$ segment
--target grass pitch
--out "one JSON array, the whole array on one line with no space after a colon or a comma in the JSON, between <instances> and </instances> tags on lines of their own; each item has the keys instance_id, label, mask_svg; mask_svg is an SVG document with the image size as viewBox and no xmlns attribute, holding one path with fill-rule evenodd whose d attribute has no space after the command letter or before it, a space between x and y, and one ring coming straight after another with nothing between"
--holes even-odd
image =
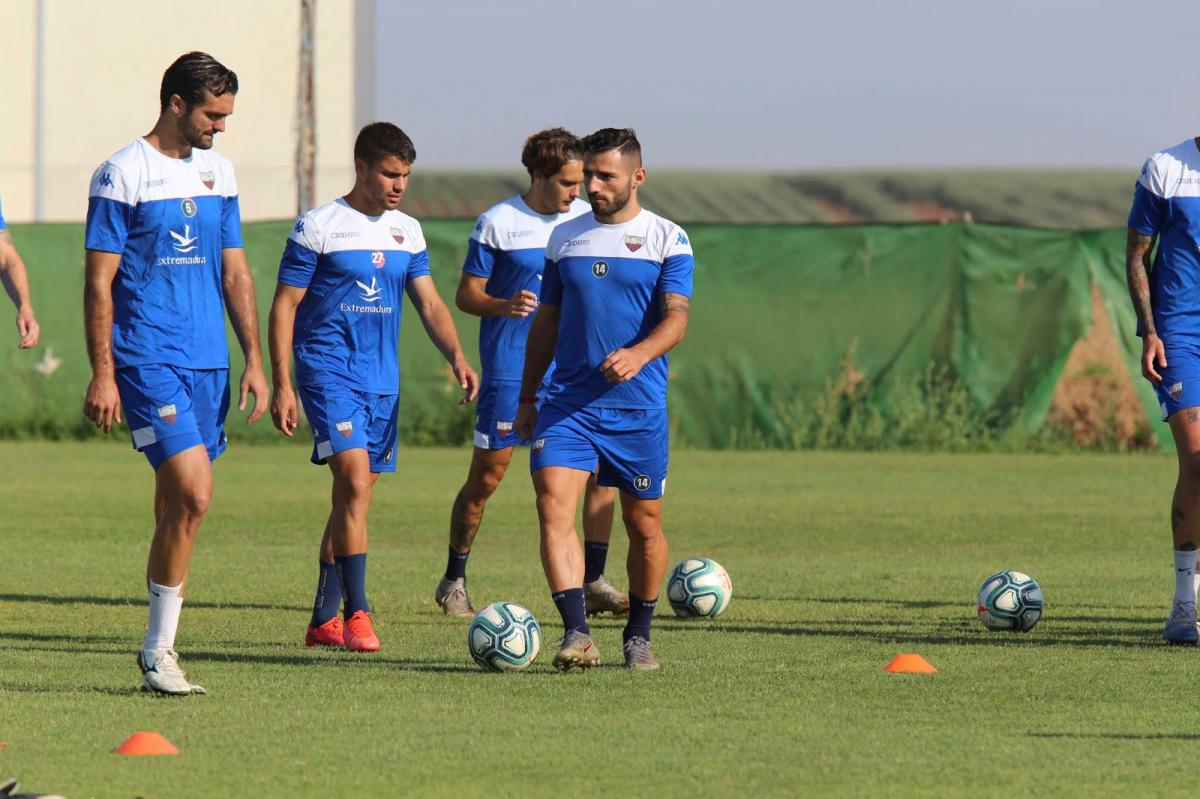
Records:
<instances>
[{"instance_id":1,"label":"grass pitch","mask_svg":"<svg viewBox=\"0 0 1200 799\"><path fill-rule=\"evenodd\" d=\"M151 473L140 457L119 445L0 443L3 572L0 578L0 776L18 776L26 788L80 797L341 796L863 796L1168 795L1191 786L1183 768L1200 738L1200 717L1190 696L1200 652L1165 647L1157 640L1172 586L1165 518L1174 462L1161 456L973 456L675 452L665 513L673 563L690 553L712 556L730 570L735 596L725 615L711 623L676 622L662 606L653 635L662 671L634 676L620 668L620 622L601 621L593 628L606 665L588 674L558 675L548 666L559 625L538 564L534 509L523 455L489 508L469 569L475 605L506 598L527 605L542 622L548 647L526 674L493 675L477 669L466 651L465 621L443 619L430 599L444 563L449 504L466 470L468 450L405 450L397 473L380 479L372 514L368 587L384 649L376 656L304 649L302 639L314 588L316 549L327 509L328 475L308 463L305 445L236 447L218 462L216 495L199 541L177 646L190 676L212 693L182 700L140 697L134 655L144 623L143 569L149 533ZM1047 615L1028 636L988 633L974 619L973 594L988 573L1008 566L1030 572L1047 592ZM159 730L183 751L177 758L122 758L110 752L136 730ZM941 670L934 676L889 675L881 668L895 653L920 652ZM608 573L620 579L626 545L617 532Z\"/></svg>"}]
</instances>

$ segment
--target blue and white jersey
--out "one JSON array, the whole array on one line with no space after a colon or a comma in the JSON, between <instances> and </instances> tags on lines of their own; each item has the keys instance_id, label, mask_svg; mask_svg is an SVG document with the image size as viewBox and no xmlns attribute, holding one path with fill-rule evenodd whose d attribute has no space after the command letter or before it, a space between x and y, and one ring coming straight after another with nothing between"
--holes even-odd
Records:
<instances>
[{"instance_id":1,"label":"blue and white jersey","mask_svg":"<svg viewBox=\"0 0 1200 799\"><path fill-rule=\"evenodd\" d=\"M598 367L611 352L641 342L661 320L660 296L671 292L691 298L694 266L693 252L687 235L679 225L643 209L634 219L620 225L599 224L591 212L556 227L547 246L541 301L561 306L553 385L549 399L577 407L640 409L666 407L668 360L666 354L648 363L634 379L620 384L609 383Z\"/></svg>"},{"instance_id":2,"label":"blue and white jersey","mask_svg":"<svg viewBox=\"0 0 1200 799\"><path fill-rule=\"evenodd\" d=\"M528 290L540 296L546 248L553 227L590 211L590 205L576 198L569 210L560 214L543 215L530 208L518 194L490 208L480 215L470 238L462 272L487 279L485 290L489 296L507 300L522 290ZM524 318L482 317L480 321L479 346L484 381L491 382L519 382L522 376L526 340L533 315Z\"/></svg>"},{"instance_id":3,"label":"blue and white jersey","mask_svg":"<svg viewBox=\"0 0 1200 799\"><path fill-rule=\"evenodd\" d=\"M1200 188L1200 151L1192 138L1154 155L1146 161L1136 185L1127 226L1144 235L1160 237L1150 278L1152 311L1158 335L1165 340L1200 336Z\"/></svg>"},{"instance_id":4,"label":"blue and white jersey","mask_svg":"<svg viewBox=\"0 0 1200 799\"><path fill-rule=\"evenodd\" d=\"M375 394L394 395L399 393L398 348L403 295L407 281L430 274L426 244L420 224L414 218L394 209L375 217L366 216L339 199L301 215L289 236L279 267L278 282L308 290L297 309L293 343L298 383L307 387L336 384Z\"/></svg>"},{"instance_id":5,"label":"blue and white jersey","mask_svg":"<svg viewBox=\"0 0 1200 799\"><path fill-rule=\"evenodd\" d=\"M91 179L84 247L122 255L112 287L113 309L113 354L117 367L162 363L193 369L228 368L229 359L224 316L222 250L243 247L237 187L231 162L213 151L194 149L188 158L172 158L161 153L140 137L103 162Z\"/></svg>"},{"instance_id":6,"label":"blue and white jersey","mask_svg":"<svg viewBox=\"0 0 1200 799\"><path fill-rule=\"evenodd\" d=\"M0 230L4 230L7 226L4 219L3 214L2 207L2 203L0 203Z\"/></svg>"}]
</instances>

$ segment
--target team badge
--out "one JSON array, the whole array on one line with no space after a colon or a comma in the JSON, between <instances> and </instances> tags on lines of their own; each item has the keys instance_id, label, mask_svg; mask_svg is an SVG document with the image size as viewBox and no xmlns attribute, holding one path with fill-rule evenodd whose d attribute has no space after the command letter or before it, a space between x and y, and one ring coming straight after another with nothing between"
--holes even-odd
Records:
<instances>
[{"instance_id":1,"label":"team badge","mask_svg":"<svg viewBox=\"0 0 1200 799\"><path fill-rule=\"evenodd\" d=\"M351 437L353 430L352 421L348 420L347 421L337 422L336 425L336 429L342 433L343 437L348 439Z\"/></svg>"},{"instance_id":2,"label":"team badge","mask_svg":"<svg viewBox=\"0 0 1200 799\"><path fill-rule=\"evenodd\" d=\"M175 423L177 416L177 409L175 404L169 404L158 408L158 413L161 418L169 424L173 425Z\"/></svg>"},{"instance_id":3,"label":"team badge","mask_svg":"<svg viewBox=\"0 0 1200 799\"><path fill-rule=\"evenodd\" d=\"M648 475L638 475L633 481L634 488L639 491L645 491L650 487L651 479Z\"/></svg>"},{"instance_id":4,"label":"team badge","mask_svg":"<svg viewBox=\"0 0 1200 799\"><path fill-rule=\"evenodd\" d=\"M375 251L372 253L371 260L372 263L378 270L384 267L386 263L386 257L384 251Z\"/></svg>"},{"instance_id":5,"label":"team badge","mask_svg":"<svg viewBox=\"0 0 1200 799\"><path fill-rule=\"evenodd\" d=\"M392 227L390 229L390 233L394 240L399 244L403 244L405 237L402 230L398 228Z\"/></svg>"},{"instance_id":6,"label":"team badge","mask_svg":"<svg viewBox=\"0 0 1200 799\"><path fill-rule=\"evenodd\" d=\"M1170 386L1168 392L1173 399L1178 400L1182 394L1183 386L1183 382L1177 382Z\"/></svg>"},{"instance_id":7,"label":"team badge","mask_svg":"<svg viewBox=\"0 0 1200 799\"><path fill-rule=\"evenodd\" d=\"M638 251L645 244L645 236L641 237L629 235L624 235L624 242L629 251L634 252Z\"/></svg>"},{"instance_id":8,"label":"team badge","mask_svg":"<svg viewBox=\"0 0 1200 799\"><path fill-rule=\"evenodd\" d=\"M606 276L609 270L608 264L604 261L598 261L593 263L591 270L593 275L598 278L602 278Z\"/></svg>"},{"instance_id":9,"label":"team badge","mask_svg":"<svg viewBox=\"0 0 1200 799\"><path fill-rule=\"evenodd\" d=\"M192 198L184 198L181 202L181 210L184 215L189 218L194 217L197 212L197 206Z\"/></svg>"},{"instance_id":10,"label":"team badge","mask_svg":"<svg viewBox=\"0 0 1200 799\"><path fill-rule=\"evenodd\" d=\"M514 430L514 421L497 421L496 426L497 430L502 432L506 432Z\"/></svg>"},{"instance_id":11,"label":"team badge","mask_svg":"<svg viewBox=\"0 0 1200 799\"><path fill-rule=\"evenodd\" d=\"M215 174L211 171L202 171L198 173L201 181L207 189L212 190L215 184Z\"/></svg>"},{"instance_id":12,"label":"team badge","mask_svg":"<svg viewBox=\"0 0 1200 799\"><path fill-rule=\"evenodd\" d=\"M543 449L545 442L545 438L538 438L533 444L532 449L535 451Z\"/></svg>"}]
</instances>

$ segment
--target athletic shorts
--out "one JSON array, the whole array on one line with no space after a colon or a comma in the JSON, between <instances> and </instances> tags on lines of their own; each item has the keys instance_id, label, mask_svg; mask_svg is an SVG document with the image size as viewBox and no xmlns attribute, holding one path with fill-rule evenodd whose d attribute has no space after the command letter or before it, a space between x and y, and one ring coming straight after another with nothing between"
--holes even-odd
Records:
<instances>
[{"instance_id":1,"label":"athletic shorts","mask_svg":"<svg viewBox=\"0 0 1200 799\"><path fill-rule=\"evenodd\" d=\"M1157 370L1163 379L1156 387L1162 417L1164 421L1181 409L1200 406L1200 346L1189 343L1173 343L1163 342L1168 366Z\"/></svg>"},{"instance_id":2,"label":"athletic shorts","mask_svg":"<svg viewBox=\"0 0 1200 799\"><path fill-rule=\"evenodd\" d=\"M574 408L549 401L541 408L532 445L530 465L531 471L553 466L597 472L598 485L615 487L640 499L656 499L663 496L668 467L669 433L666 409Z\"/></svg>"},{"instance_id":3,"label":"athletic shorts","mask_svg":"<svg viewBox=\"0 0 1200 799\"><path fill-rule=\"evenodd\" d=\"M191 369L163 364L153 364L117 369L116 380L126 421L131 430L133 447L144 454L154 470L170 457L198 445L204 445L211 462L227 448L224 424L230 401L228 369Z\"/></svg>"},{"instance_id":4,"label":"athletic shorts","mask_svg":"<svg viewBox=\"0 0 1200 799\"><path fill-rule=\"evenodd\" d=\"M298 393L313 432L314 446L311 460L314 464L323 465L335 454L359 447L368 451L371 472L392 472L396 470L394 457L398 439L398 395L366 393L337 383L309 387L301 386Z\"/></svg>"},{"instance_id":5,"label":"athletic shorts","mask_svg":"<svg viewBox=\"0 0 1200 799\"><path fill-rule=\"evenodd\" d=\"M496 450L529 444L522 441L514 429L514 422L519 404L520 382L484 382L477 399L477 412L474 436L474 446L481 449ZM539 404L544 392L539 391Z\"/></svg>"}]
</instances>

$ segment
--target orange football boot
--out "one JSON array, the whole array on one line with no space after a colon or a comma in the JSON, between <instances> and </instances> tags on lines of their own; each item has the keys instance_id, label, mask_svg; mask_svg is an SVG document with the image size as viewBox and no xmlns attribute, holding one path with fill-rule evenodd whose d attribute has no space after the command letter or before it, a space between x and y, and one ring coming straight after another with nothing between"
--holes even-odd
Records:
<instances>
[{"instance_id":1,"label":"orange football boot","mask_svg":"<svg viewBox=\"0 0 1200 799\"><path fill-rule=\"evenodd\" d=\"M340 616L336 615L316 628L310 624L307 628L305 639L305 647L320 646L335 646L340 647L345 645L344 634L344 626Z\"/></svg>"},{"instance_id":2,"label":"orange football boot","mask_svg":"<svg viewBox=\"0 0 1200 799\"><path fill-rule=\"evenodd\" d=\"M380 650L380 642L374 632L370 616L367 612L359 610L352 614L350 618L346 620L344 638L346 648L351 651L364 651L371 652Z\"/></svg>"}]
</instances>

